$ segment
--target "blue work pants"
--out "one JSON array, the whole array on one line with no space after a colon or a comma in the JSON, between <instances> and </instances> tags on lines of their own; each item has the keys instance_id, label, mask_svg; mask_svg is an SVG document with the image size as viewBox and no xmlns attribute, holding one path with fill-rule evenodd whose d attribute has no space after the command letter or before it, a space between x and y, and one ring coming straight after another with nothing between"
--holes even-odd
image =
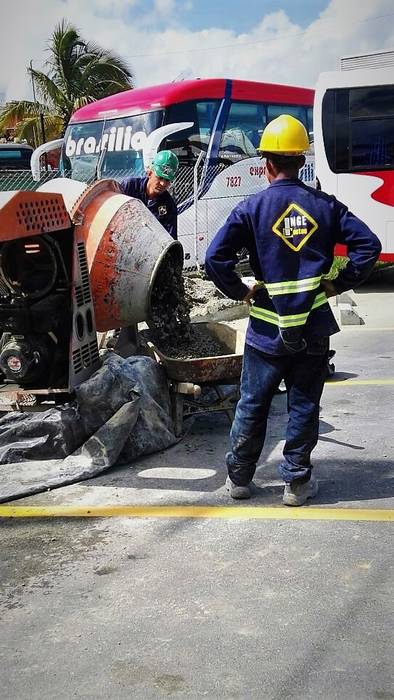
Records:
<instances>
[{"instance_id":1,"label":"blue work pants","mask_svg":"<svg viewBox=\"0 0 394 700\"><path fill-rule=\"evenodd\" d=\"M252 481L265 440L268 415L272 400L281 380L285 381L287 391L288 411L289 415L282 461L279 467L279 474L285 482L308 481L311 475L310 455L318 440L319 416L319 404L327 372L328 354L328 339L324 339L318 348L319 354L313 354L307 349L297 354L282 356L268 355L246 344L244 354L241 381L241 395L237 404L235 416L231 430L231 451L225 456L230 478L237 485L245 485Z\"/></svg>"}]
</instances>

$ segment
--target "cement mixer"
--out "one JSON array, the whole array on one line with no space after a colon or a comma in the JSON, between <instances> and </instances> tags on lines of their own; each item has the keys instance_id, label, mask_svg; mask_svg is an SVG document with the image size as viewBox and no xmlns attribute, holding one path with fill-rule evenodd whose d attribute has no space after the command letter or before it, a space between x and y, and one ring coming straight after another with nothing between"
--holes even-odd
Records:
<instances>
[{"instance_id":1,"label":"cement mixer","mask_svg":"<svg viewBox=\"0 0 394 700\"><path fill-rule=\"evenodd\" d=\"M29 401L39 405L43 397L56 394L68 394L98 367L99 357L96 332L126 327L150 318L152 289L158 272L170 262L182 269L183 253L181 244L173 240L161 225L141 202L122 194L115 180L101 180L88 187L83 183L60 178L50 181L35 192L0 192L0 356L0 410L9 410L10 405L21 408Z\"/></svg>"}]
</instances>

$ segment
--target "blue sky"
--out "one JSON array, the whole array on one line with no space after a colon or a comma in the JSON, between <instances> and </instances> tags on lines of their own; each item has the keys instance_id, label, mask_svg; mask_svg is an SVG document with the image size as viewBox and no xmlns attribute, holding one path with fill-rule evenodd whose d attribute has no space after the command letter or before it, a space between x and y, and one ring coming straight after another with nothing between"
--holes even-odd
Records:
<instances>
[{"instance_id":1,"label":"blue sky","mask_svg":"<svg viewBox=\"0 0 394 700\"><path fill-rule=\"evenodd\" d=\"M236 0L228 0L224 3L216 2L212 0L196 0L192 2L179 2L178 7L178 19L182 25L193 31L199 31L211 27L248 32L259 22L262 16L282 9L292 20L303 27L307 26L312 20L318 17L320 13L328 4L327 0L250 0L243 2ZM128 12L130 19L141 18L148 12L154 13L154 0L148 0L143 3L134 5ZM166 21L157 19L164 26Z\"/></svg>"},{"instance_id":2,"label":"blue sky","mask_svg":"<svg viewBox=\"0 0 394 700\"><path fill-rule=\"evenodd\" d=\"M26 73L26 67L32 59L35 67L42 68L45 58L45 48L56 24L64 18L78 27L83 37L115 51L128 61L134 73L136 87L172 81L180 77L222 77L255 80L313 87L320 72L338 69L340 56L394 48L394 0L228 0L222 3L211 0L33 0L27 0L23 5L23 12L11 12L9 0L0 0L2 23L2 40L0 44L0 93L7 99L31 98L31 85Z\"/></svg>"}]
</instances>

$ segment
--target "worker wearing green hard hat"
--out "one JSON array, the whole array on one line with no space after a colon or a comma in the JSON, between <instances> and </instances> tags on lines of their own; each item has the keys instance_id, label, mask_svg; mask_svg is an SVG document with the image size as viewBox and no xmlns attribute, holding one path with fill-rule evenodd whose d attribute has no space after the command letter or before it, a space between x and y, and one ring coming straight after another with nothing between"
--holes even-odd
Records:
<instances>
[{"instance_id":1,"label":"worker wearing green hard hat","mask_svg":"<svg viewBox=\"0 0 394 700\"><path fill-rule=\"evenodd\" d=\"M152 162L151 168L157 177L165 179L172 182L175 178L179 163L177 156L171 150L165 150L157 152Z\"/></svg>"},{"instance_id":2,"label":"worker wearing green hard hat","mask_svg":"<svg viewBox=\"0 0 394 700\"><path fill-rule=\"evenodd\" d=\"M145 205L174 239L177 240L177 207L175 202L168 189L175 178L179 164L177 156L171 150L163 150L156 153L150 166L147 170L147 176L142 178L127 177L120 182L120 186L123 193L127 195L141 200Z\"/></svg>"}]
</instances>

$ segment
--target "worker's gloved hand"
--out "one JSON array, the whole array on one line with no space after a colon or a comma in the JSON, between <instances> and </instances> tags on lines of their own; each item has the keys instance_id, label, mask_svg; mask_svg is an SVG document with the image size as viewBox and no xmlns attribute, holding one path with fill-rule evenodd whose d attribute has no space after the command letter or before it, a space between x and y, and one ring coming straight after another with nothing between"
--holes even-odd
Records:
<instances>
[{"instance_id":1,"label":"worker's gloved hand","mask_svg":"<svg viewBox=\"0 0 394 700\"><path fill-rule=\"evenodd\" d=\"M335 296L339 293L338 292L334 284L331 280L322 280L321 282L321 286L327 297L328 298Z\"/></svg>"},{"instance_id":2,"label":"worker's gloved hand","mask_svg":"<svg viewBox=\"0 0 394 700\"><path fill-rule=\"evenodd\" d=\"M283 343L286 349L289 353L294 354L301 352L305 349L307 345L305 340L302 336L300 330L292 328L293 329L278 329Z\"/></svg>"},{"instance_id":3,"label":"worker's gloved hand","mask_svg":"<svg viewBox=\"0 0 394 700\"><path fill-rule=\"evenodd\" d=\"M251 285L247 285L249 286L249 290L245 297L241 300L244 302L250 305L253 303L253 300L255 292L260 288L261 288L258 284L255 284Z\"/></svg>"}]
</instances>

